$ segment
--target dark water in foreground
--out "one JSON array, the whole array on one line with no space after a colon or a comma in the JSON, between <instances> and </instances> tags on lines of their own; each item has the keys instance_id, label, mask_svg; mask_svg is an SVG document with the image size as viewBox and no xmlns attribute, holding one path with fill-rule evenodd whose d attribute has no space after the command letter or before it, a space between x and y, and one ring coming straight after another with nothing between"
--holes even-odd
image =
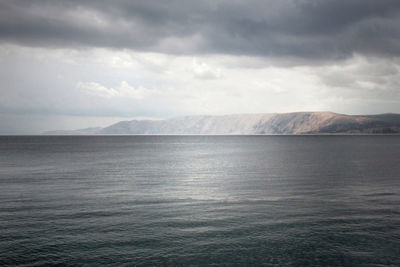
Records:
<instances>
[{"instance_id":1,"label":"dark water in foreground","mask_svg":"<svg viewBox=\"0 0 400 267\"><path fill-rule=\"evenodd\" d=\"M22 137L4 137L0 138L0 265L23 265L30 266L56 264L69 265L167 265L334 266L400 266L400 136L162 136Z\"/></svg>"}]
</instances>

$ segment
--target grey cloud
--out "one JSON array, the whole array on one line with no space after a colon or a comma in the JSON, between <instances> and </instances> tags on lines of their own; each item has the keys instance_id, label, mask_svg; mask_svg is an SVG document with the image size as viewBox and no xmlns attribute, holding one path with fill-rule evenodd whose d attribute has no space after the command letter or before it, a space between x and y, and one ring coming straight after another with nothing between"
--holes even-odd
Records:
<instances>
[{"instance_id":1,"label":"grey cloud","mask_svg":"<svg viewBox=\"0 0 400 267\"><path fill-rule=\"evenodd\" d=\"M50 0L10 1L0 0L0 41L11 42L32 46L129 48L134 50L181 54L215 53L272 57L291 57L310 60L332 60L346 58L355 53L371 55L396 56L400 55L400 0L337 0L227 1L186 1L182 0L166 1L64 1Z\"/></svg>"},{"instance_id":2,"label":"grey cloud","mask_svg":"<svg viewBox=\"0 0 400 267\"><path fill-rule=\"evenodd\" d=\"M361 58L359 57L343 63L339 66L333 66L323 67L318 70L318 77L322 83L330 88L335 88L335 93L347 99L358 99L357 103L363 103L374 102L377 106L396 111L400 98L399 84L400 72L398 59L372 58Z\"/></svg>"}]
</instances>

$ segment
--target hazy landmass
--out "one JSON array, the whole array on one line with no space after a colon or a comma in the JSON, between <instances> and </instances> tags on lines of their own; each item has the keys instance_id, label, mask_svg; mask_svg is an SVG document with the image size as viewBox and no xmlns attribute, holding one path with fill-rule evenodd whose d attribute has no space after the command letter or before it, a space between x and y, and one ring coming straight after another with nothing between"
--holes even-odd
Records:
<instances>
[{"instance_id":1,"label":"hazy landmass","mask_svg":"<svg viewBox=\"0 0 400 267\"><path fill-rule=\"evenodd\" d=\"M88 135L97 134L104 128L100 127L89 127L89 128L74 130L64 130L48 131L43 133L43 134L58 135Z\"/></svg>"},{"instance_id":2,"label":"hazy landmass","mask_svg":"<svg viewBox=\"0 0 400 267\"><path fill-rule=\"evenodd\" d=\"M69 131L52 131L46 132L43 134L56 135L79 135L102 134L146 134L150 135L175 134L284 134L382 134L396 134L400 133L400 114L358 115L347 115L330 112L293 112L295 113L271 114L244 114L213 116L190 116L180 117L163 120L140 120L122 121L103 128L98 127Z\"/></svg>"}]
</instances>

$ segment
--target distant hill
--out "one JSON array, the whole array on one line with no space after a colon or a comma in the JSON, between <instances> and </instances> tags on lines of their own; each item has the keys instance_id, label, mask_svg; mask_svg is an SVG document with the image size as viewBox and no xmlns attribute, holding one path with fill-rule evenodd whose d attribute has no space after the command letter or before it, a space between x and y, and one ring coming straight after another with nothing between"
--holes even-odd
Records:
<instances>
[{"instance_id":1,"label":"distant hill","mask_svg":"<svg viewBox=\"0 0 400 267\"><path fill-rule=\"evenodd\" d=\"M70 131L56 131L46 132L43 134L56 135L109 134L146 134L150 135L175 134L279 134L356 134L360 133L365 134L400 134L400 114L358 115L347 115L330 112L293 112L295 113L269 114L245 114L214 116L191 116L181 117L164 120L140 120L122 121L103 128L92 128Z\"/></svg>"},{"instance_id":2,"label":"distant hill","mask_svg":"<svg viewBox=\"0 0 400 267\"><path fill-rule=\"evenodd\" d=\"M43 133L43 134L54 135L91 135L96 134L104 128L101 127L92 127L83 129L75 130L64 130L48 131Z\"/></svg>"}]
</instances>

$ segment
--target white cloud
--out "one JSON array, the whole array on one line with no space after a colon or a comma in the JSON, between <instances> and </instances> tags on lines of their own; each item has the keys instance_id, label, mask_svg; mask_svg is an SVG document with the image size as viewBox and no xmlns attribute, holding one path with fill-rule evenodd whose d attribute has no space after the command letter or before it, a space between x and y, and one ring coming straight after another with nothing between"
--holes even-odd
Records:
<instances>
[{"instance_id":1,"label":"white cloud","mask_svg":"<svg viewBox=\"0 0 400 267\"><path fill-rule=\"evenodd\" d=\"M135 99L144 99L152 96L158 93L158 91L145 88L141 86L135 87L131 86L127 81L122 81L119 86L114 88L112 87L108 88L96 82L85 82L79 81L77 84L77 89L81 89L90 94L96 96L108 98L117 97L125 97Z\"/></svg>"},{"instance_id":2,"label":"white cloud","mask_svg":"<svg viewBox=\"0 0 400 267\"><path fill-rule=\"evenodd\" d=\"M192 68L193 74L195 78L207 80L212 79L218 79L222 77L220 68L212 68L211 66L204 62L199 62L198 59L193 59L192 64Z\"/></svg>"}]
</instances>

